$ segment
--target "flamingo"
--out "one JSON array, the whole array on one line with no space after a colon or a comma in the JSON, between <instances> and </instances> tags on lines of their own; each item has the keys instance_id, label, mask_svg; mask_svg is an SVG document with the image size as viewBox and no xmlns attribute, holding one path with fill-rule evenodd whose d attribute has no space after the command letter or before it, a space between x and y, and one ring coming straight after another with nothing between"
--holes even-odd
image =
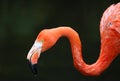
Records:
<instances>
[{"instance_id":1,"label":"flamingo","mask_svg":"<svg viewBox=\"0 0 120 81\"><path fill-rule=\"evenodd\" d=\"M100 53L98 58L96 62L92 64L88 64L84 62L82 55L82 46L80 38L78 34L75 30L70 27L64 26L49 29L45 29L40 32L37 37L34 43L27 56L27 60L28 60L33 73L36 74L37 74L37 66L38 60L40 56L40 54L46 51L52 47L53 46L54 46L57 41L60 37L67 37L70 43L72 52L73 60L74 65L76 69L82 73L83 75L90 76L97 76L99 75L108 68L113 60L119 55L120 51L120 3L116 3L118 4L113 4L107 8L103 14L102 19L101 17L100 27L101 45Z\"/></svg>"}]
</instances>

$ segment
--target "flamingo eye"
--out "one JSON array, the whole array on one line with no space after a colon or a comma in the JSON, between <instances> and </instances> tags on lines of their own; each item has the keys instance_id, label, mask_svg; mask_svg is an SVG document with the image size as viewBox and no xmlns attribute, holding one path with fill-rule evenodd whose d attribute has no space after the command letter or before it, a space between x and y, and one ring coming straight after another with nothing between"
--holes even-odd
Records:
<instances>
[{"instance_id":1,"label":"flamingo eye","mask_svg":"<svg viewBox=\"0 0 120 81\"><path fill-rule=\"evenodd\" d=\"M109 28L112 24L112 22L109 22L108 25Z\"/></svg>"},{"instance_id":2,"label":"flamingo eye","mask_svg":"<svg viewBox=\"0 0 120 81\"><path fill-rule=\"evenodd\" d=\"M39 41L43 43L45 41L42 39Z\"/></svg>"}]
</instances>

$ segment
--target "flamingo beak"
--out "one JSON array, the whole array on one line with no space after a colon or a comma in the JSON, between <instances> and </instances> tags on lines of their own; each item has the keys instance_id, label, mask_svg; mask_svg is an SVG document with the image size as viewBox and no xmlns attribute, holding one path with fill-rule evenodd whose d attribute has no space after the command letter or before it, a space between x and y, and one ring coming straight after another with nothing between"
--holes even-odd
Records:
<instances>
[{"instance_id":1,"label":"flamingo beak","mask_svg":"<svg viewBox=\"0 0 120 81\"><path fill-rule=\"evenodd\" d=\"M40 55L42 48L43 42L41 41L39 42L35 42L29 52L27 56L27 59L30 67L33 74L37 74L37 65L38 59L40 56Z\"/></svg>"}]
</instances>

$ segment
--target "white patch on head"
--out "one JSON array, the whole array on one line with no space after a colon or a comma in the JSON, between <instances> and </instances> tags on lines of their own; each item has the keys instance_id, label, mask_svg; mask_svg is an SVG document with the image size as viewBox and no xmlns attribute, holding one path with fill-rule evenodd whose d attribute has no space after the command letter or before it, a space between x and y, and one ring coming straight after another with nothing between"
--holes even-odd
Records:
<instances>
[{"instance_id":1,"label":"white patch on head","mask_svg":"<svg viewBox=\"0 0 120 81\"><path fill-rule=\"evenodd\" d=\"M36 40L29 52L27 56L28 61L34 52L35 54L37 51L40 57L40 53L42 49L43 41L37 42Z\"/></svg>"},{"instance_id":2,"label":"white patch on head","mask_svg":"<svg viewBox=\"0 0 120 81\"><path fill-rule=\"evenodd\" d=\"M35 42L34 45L36 48L41 48L42 46L42 42L41 41L39 42Z\"/></svg>"}]
</instances>

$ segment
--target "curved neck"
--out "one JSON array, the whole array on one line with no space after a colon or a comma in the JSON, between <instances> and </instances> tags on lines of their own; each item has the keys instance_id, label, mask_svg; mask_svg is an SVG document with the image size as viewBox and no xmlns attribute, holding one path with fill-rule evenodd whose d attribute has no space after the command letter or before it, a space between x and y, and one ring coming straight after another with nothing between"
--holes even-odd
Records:
<instances>
[{"instance_id":1,"label":"curved neck","mask_svg":"<svg viewBox=\"0 0 120 81\"><path fill-rule=\"evenodd\" d=\"M117 55L115 51L113 50L109 50L108 48L114 49L114 47L109 45L112 45L108 43L110 43L110 42L106 40L107 41L102 42L101 47L100 54L98 60L94 63L90 65L85 63L82 56L82 47L81 42L79 36L76 31L75 32L72 28L66 27L59 27L54 29L57 35L59 35L58 38L61 38L59 37L64 36L68 38L70 42L72 51L73 59L75 67L83 74L85 75L94 76L101 74L110 64Z\"/></svg>"}]
</instances>

